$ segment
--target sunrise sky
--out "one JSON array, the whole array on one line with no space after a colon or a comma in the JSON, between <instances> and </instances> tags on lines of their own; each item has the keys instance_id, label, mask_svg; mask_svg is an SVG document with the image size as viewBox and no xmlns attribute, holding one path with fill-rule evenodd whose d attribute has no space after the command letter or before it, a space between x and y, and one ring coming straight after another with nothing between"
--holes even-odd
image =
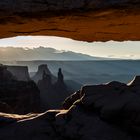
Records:
<instances>
[{"instance_id":1,"label":"sunrise sky","mask_svg":"<svg viewBox=\"0 0 140 140\"><path fill-rule=\"evenodd\" d=\"M72 40L72 39L50 36L20 36L16 37L3 39L0 39L0 47L6 47L10 46L15 47L23 47L27 49L28 48L35 48L40 46L47 47L55 48L55 49L60 50L71 51L86 54L93 56L105 57L114 58L133 59L140 59L140 41L134 41L116 42L112 41L104 42L95 42L91 43L79 41Z\"/></svg>"}]
</instances>

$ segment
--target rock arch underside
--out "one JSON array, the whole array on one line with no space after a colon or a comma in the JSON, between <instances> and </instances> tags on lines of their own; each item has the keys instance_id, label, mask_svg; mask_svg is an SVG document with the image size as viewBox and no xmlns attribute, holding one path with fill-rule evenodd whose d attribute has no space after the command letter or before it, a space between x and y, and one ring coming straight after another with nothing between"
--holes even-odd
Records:
<instances>
[{"instance_id":1,"label":"rock arch underside","mask_svg":"<svg viewBox=\"0 0 140 140\"><path fill-rule=\"evenodd\" d=\"M140 1L136 0L130 1L132 0L97 0L99 1L93 0L19 0L21 1L15 0L2 0L0 3L0 38L11 37L19 35L45 35L66 37L78 40L91 42L92 41L103 41L114 40L118 41L129 40L140 40Z\"/></svg>"},{"instance_id":2,"label":"rock arch underside","mask_svg":"<svg viewBox=\"0 0 140 140\"><path fill-rule=\"evenodd\" d=\"M106 84L94 85L88 85L81 87L81 89L69 96L64 100L62 108L55 110L49 110L43 113L38 113L40 105L39 89L33 81L28 81L29 77L27 67L18 68L14 67L0 65L0 98L4 99L0 102L0 109L5 111L5 113L0 112L0 140L70 140L140 140L140 76L136 76L131 82L127 84L113 81ZM118 41L129 40L140 40L140 0L62 0L0 0L0 38L10 37L20 35L49 35L67 37L84 41L103 41L114 40ZM14 107L15 113L22 109L29 109L19 113L20 114L24 114L27 112L36 112L24 115L12 114L6 114L6 112L13 112L12 108L8 105L8 103L14 106L9 99L7 105L4 100L8 99L2 98L9 93L10 98L12 94L15 98L18 92L18 99L25 99L18 102L18 106ZM43 65L38 68L38 71L34 77L35 80L40 75L40 71L46 70L44 73L46 78L48 78L46 72L50 73L50 76L55 79L46 65ZM17 81L13 73L19 73L23 68L28 79L23 79L26 81ZM63 76L59 68L58 79L55 86L57 89L57 84L63 84ZM30 99L24 97L26 95L30 96ZM15 100L11 98L16 104L17 99ZM21 79L24 78L19 75Z\"/></svg>"}]
</instances>

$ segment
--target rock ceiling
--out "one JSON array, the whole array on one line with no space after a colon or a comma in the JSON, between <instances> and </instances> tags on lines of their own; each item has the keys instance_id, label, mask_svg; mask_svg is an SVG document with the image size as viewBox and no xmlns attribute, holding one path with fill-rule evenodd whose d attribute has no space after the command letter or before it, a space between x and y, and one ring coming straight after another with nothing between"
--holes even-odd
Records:
<instances>
[{"instance_id":1,"label":"rock ceiling","mask_svg":"<svg viewBox=\"0 0 140 140\"><path fill-rule=\"evenodd\" d=\"M57 10L56 9L52 11L48 10L47 11L43 9L45 7L42 7L43 11L39 12L40 10L35 11L33 7L31 10L25 8L20 11L20 7L18 8L16 7L9 12L10 8L5 6L3 10L1 2L0 3L0 9L1 7L0 15L0 38L12 37L19 35L44 35L57 36L66 37L78 40L91 42L92 41L103 41L114 40L118 41L129 40L140 40L140 10L139 6L135 6L131 7L130 5L123 8L100 8L97 10L90 9L86 10L80 9L78 6L78 11L75 7L75 10L67 10L67 8L63 9L62 8ZM9 10L4 10L7 8ZM38 9L38 7L35 8ZM26 0L21 0L24 1Z\"/></svg>"}]
</instances>

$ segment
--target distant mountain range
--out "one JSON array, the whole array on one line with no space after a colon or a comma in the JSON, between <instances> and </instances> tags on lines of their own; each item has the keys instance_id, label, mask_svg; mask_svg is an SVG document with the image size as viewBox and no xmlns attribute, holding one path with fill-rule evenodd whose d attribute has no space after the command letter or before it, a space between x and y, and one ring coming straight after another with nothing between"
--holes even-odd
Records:
<instances>
[{"instance_id":1,"label":"distant mountain range","mask_svg":"<svg viewBox=\"0 0 140 140\"><path fill-rule=\"evenodd\" d=\"M17 61L26 60L24 61L33 60L105 60L108 58L96 57L90 56L85 54L77 53L70 51L60 51L53 48L48 48L42 47L30 49L18 48L11 47L8 47L4 48L0 48L0 60L3 61L14 61L19 60Z\"/></svg>"}]
</instances>

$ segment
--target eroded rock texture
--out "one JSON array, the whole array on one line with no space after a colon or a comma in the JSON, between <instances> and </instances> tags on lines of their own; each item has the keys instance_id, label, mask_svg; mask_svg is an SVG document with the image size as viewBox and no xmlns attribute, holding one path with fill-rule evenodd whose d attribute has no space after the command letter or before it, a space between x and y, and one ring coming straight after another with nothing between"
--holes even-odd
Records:
<instances>
[{"instance_id":1,"label":"eroded rock texture","mask_svg":"<svg viewBox=\"0 0 140 140\"><path fill-rule=\"evenodd\" d=\"M67 99L64 104L69 104L70 107L67 106L67 109L61 110L51 110L41 114L30 114L22 116L11 114L0 114L0 123L2 124L0 128L0 139L8 140L9 138L12 140L16 139L21 140L27 139L28 140L32 139L39 140L46 140L44 139L53 140L63 140L67 139L72 140L116 140L140 140L140 124L139 126L140 118L139 119L140 111L140 86L139 75L132 82L127 85L119 82L114 81L107 84L86 86L82 87L80 91L79 91L70 97L69 96L69 100L72 100L70 104Z\"/></svg>"},{"instance_id":2,"label":"eroded rock texture","mask_svg":"<svg viewBox=\"0 0 140 140\"><path fill-rule=\"evenodd\" d=\"M16 80L23 81L29 81L30 79L29 72L28 71L28 67L26 66L7 66L8 71L9 71L18 79Z\"/></svg>"},{"instance_id":3,"label":"eroded rock texture","mask_svg":"<svg viewBox=\"0 0 140 140\"><path fill-rule=\"evenodd\" d=\"M119 41L126 40L140 40L140 8L140 4L139 0L132 0L134 1L126 0L93 0L19 0L21 1L13 0L2 0L0 3L0 38L21 35L49 35L67 37L79 40L86 41L102 41L115 40Z\"/></svg>"}]
</instances>

